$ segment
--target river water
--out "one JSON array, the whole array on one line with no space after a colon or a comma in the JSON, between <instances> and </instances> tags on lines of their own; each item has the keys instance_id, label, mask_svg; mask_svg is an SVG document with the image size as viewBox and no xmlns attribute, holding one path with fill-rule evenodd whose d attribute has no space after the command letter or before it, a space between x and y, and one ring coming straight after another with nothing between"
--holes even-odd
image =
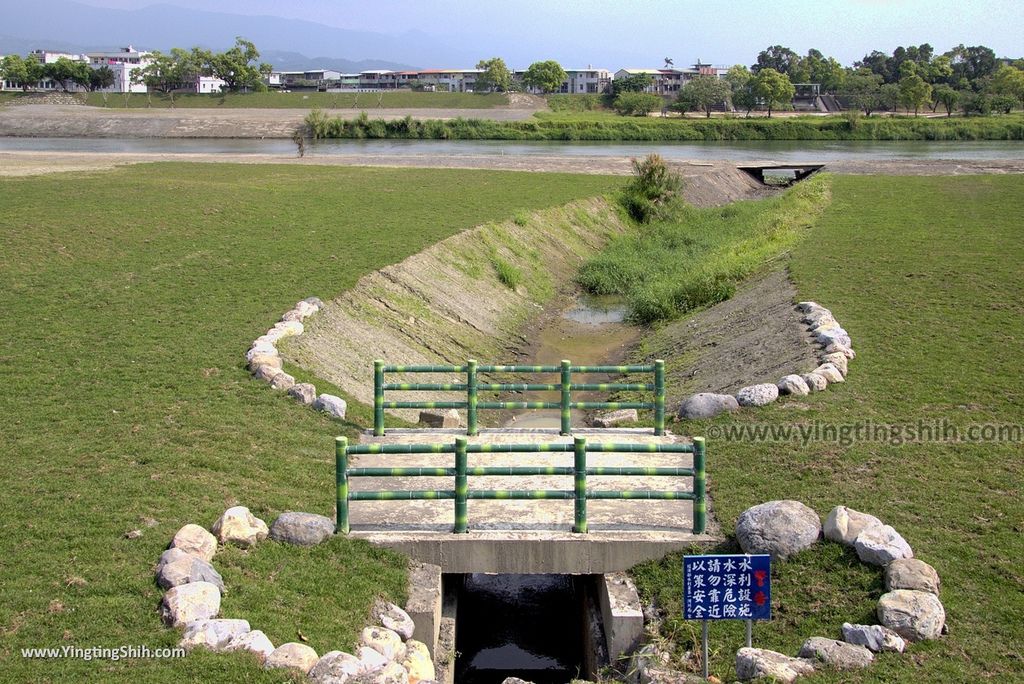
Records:
<instances>
[{"instance_id":1,"label":"river water","mask_svg":"<svg viewBox=\"0 0 1024 684\"><path fill-rule=\"evenodd\" d=\"M780 162L815 163L833 161L859 161L905 159L995 160L1024 158L1024 141L939 142L913 141L768 141L677 143L653 142L563 142L400 140L327 140L306 146L306 156L370 155L375 156L558 156L581 157L633 157L656 153L672 160L730 160L739 162L770 159ZM296 145L289 140L269 139L65 138L20 138L0 137L0 151L189 154L260 154L296 156Z\"/></svg>"}]
</instances>

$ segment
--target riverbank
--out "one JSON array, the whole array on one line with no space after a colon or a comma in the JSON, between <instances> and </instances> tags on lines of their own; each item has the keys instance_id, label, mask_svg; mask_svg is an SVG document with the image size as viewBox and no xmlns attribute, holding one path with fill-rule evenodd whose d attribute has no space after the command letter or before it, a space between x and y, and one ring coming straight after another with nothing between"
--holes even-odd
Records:
<instances>
[{"instance_id":1,"label":"riverbank","mask_svg":"<svg viewBox=\"0 0 1024 684\"><path fill-rule=\"evenodd\" d=\"M780 118L722 118L700 119L633 117L543 115L527 121L497 121L491 118L442 120L407 119L388 121L362 114L354 118L331 117L323 113L312 112L305 120L309 131L315 138L366 139L522 140L585 141L726 141L771 140L927 140L931 141L1024 140L1024 115L961 118L863 117L853 112L838 116L803 116Z\"/></svg>"}]
</instances>

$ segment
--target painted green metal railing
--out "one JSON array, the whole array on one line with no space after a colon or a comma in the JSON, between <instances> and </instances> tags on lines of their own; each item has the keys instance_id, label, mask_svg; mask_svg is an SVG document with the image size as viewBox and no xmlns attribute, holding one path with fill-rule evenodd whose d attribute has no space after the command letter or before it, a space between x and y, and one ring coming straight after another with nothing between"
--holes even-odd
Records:
<instances>
[{"instance_id":1,"label":"painted green metal railing","mask_svg":"<svg viewBox=\"0 0 1024 684\"><path fill-rule=\"evenodd\" d=\"M527 365L478 365L477 360L469 360L465 366L447 365L423 365L415 366L387 365L381 359L374 362L374 435L384 436L384 409L434 408L439 409L465 409L467 413L467 435L478 435L478 411L482 409L561 409L560 434L569 435L571 428L571 410L576 409L654 409L655 435L663 435L665 430L665 384L664 361L658 360L648 365L596 366L573 366L569 360L562 360L559 366ZM572 401L572 391L654 391L653 402L602 402ZM479 392L501 392L505 391L560 391L560 402L479 401ZM560 383L479 383L478 373L560 373ZM456 391L466 393L465 401L385 401L384 392L389 391ZM385 373L453 373L466 375L466 383L385 383ZM573 373L578 374L603 373L631 374L653 373L653 383L572 383Z\"/></svg>"},{"instance_id":2,"label":"painted green metal railing","mask_svg":"<svg viewBox=\"0 0 1024 684\"><path fill-rule=\"evenodd\" d=\"M336 533L350 532L349 501L375 501L454 499L454 533L465 533L468 529L467 502L471 499L573 499L575 503L573 532L587 533L587 501L593 499L676 499L693 501L693 534L703 534L706 526L706 449L704 437L695 437L692 444L588 443L584 437L576 437L573 443L509 444L469 444L467 438L458 436L454 443L416 444L373 444L349 446L347 438L339 436L336 441ZM693 453L693 467L587 467L587 452L641 453ZM472 490L468 488L468 476L536 476L540 475L571 475L574 479L574 490ZM637 490L587 490L588 476L664 476L693 477L693 491ZM468 453L539 453L543 452L574 452L574 466L468 466ZM350 491L349 479L353 477L454 477L454 490L394 490ZM349 456L364 454L432 454L454 453L454 467L381 467L349 468Z\"/></svg>"}]
</instances>

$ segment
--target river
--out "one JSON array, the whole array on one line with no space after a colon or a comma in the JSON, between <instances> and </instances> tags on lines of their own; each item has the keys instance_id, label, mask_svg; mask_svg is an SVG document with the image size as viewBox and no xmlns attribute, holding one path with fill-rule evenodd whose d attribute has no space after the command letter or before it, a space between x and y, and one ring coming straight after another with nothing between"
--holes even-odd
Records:
<instances>
[{"instance_id":1,"label":"river","mask_svg":"<svg viewBox=\"0 0 1024 684\"><path fill-rule=\"evenodd\" d=\"M611 143L595 142L446 141L434 140L328 140L306 145L306 156L325 157L345 155L398 156L504 156L633 157L656 153L672 160L730 160L739 162L771 159L780 162L816 163L833 161L908 160L1007 160L1024 159L1024 141L945 142L941 141L769 141L678 143L650 142ZM0 137L0 151L184 154L250 154L296 156L296 146L292 141L278 139L172 138L24 138Z\"/></svg>"}]
</instances>

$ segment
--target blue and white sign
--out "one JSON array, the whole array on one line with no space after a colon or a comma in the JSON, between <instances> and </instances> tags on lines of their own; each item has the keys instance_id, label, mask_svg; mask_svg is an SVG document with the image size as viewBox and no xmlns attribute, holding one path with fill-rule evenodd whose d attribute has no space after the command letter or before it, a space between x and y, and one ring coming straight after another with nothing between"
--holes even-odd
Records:
<instances>
[{"instance_id":1,"label":"blue and white sign","mask_svg":"<svg viewBox=\"0 0 1024 684\"><path fill-rule=\"evenodd\" d=\"M702 620L736 619L741 620L771 620L770 555L738 555L709 555L683 556L683 603L685 619Z\"/></svg>"}]
</instances>

